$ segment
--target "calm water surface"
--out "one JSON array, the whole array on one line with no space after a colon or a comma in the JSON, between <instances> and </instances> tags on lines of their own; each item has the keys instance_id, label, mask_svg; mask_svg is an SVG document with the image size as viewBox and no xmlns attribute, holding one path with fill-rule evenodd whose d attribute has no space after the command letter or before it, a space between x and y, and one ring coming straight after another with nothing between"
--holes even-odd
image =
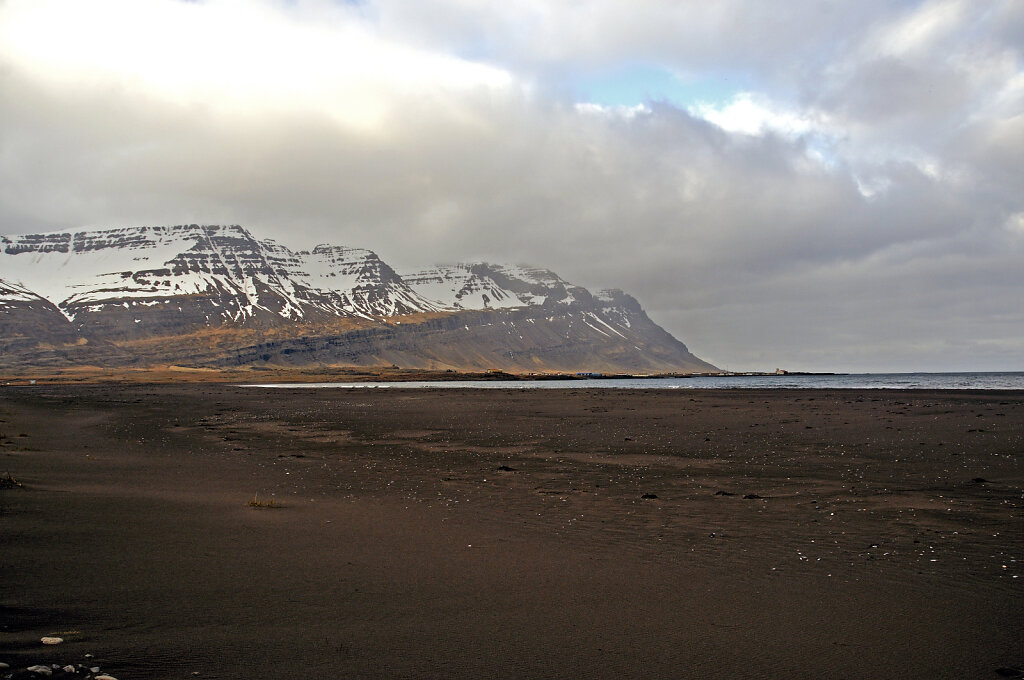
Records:
<instances>
[{"instance_id":1,"label":"calm water surface","mask_svg":"<svg viewBox=\"0 0 1024 680\"><path fill-rule=\"evenodd\" d=\"M679 378L654 378L612 379L592 378L580 380L498 381L425 381L397 382L272 384L248 385L254 387L283 388L345 388L349 389L398 388L552 389L606 388L611 389L803 389L831 389L838 388L861 389L965 389L1024 390L1024 372L984 372L980 373L906 373L819 375L719 376Z\"/></svg>"}]
</instances>

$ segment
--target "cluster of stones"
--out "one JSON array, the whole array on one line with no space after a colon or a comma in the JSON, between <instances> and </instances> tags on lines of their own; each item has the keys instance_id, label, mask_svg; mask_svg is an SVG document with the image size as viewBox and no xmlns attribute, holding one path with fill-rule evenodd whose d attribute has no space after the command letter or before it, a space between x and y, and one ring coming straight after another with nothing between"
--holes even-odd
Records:
<instances>
[{"instance_id":1,"label":"cluster of stones","mask_svg":"<svg viewBox=\"0 0 1024 680\"><path fill-rule=\"evenodd\" d=\"M81 664L61 666L57 664L45 665L40 664L29 666L24 668L10 669L7 664L0 663L0 672L4 673L1 677L5 680L38 680L42 678L80 678L94 680L117 680L112 676L102 673L99 667L87 667Z\"/></svg>"},{"instance_id":2,"label":"cluster of stones","mask_svg":"<svg viewBox=\"0 0 1024 680\"><path fill-rule=\"evenodd\" d=\"M101 672L100 667L96 666L89 667L82 664L68 664L62 666L58 664L45 665L39 664L17 668L11 668L7 663L0 663L0 677L4 680L38 680L42 678L79 678L91 680L117 680L112 676Z\"/></svg>"},{"instance_id":3,"label":"cluster of stones","mask_svg":"<svg viewBox=\"0 0 1024 680\"><path fill-rule=\"evenodd\" d=\"M115 678L102 672L100 666L90 666L82 664L52 664L48 665L38 664L22 667L12 668L9 664L0 662L0 680L39 680L43 678L81 678L87 680L118 680ZM62 638L56 637L44 637L39 641L45 645L55 645L63 642ZM89 658L93 655L87 654L85 658Z\"/></svg>"}]
</instances>

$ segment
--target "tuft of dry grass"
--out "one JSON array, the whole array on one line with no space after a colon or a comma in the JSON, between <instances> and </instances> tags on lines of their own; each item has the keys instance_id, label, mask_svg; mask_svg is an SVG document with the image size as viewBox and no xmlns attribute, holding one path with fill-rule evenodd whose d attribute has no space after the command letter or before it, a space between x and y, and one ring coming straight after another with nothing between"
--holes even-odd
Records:
<instances>
[{"instance_id":1,"label":"tuft of dry grass","mask_svg":"<svg viewBox=\"0 0 1024 680\"><path fill-rule=\"evenodd\" d=\"M273 499L265 501L258 499L258 494L254 494L254 498L246 503L247 507L260 508L272 508L276 509L285 507L284 502L278 502Z\"/></svg>"}]
</instances>

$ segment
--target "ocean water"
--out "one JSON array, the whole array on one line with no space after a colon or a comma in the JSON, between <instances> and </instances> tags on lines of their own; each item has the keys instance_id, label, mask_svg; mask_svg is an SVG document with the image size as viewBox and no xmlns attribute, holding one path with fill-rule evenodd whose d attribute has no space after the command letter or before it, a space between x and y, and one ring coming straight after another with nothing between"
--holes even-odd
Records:
<instances>
[{"instance_id":1,"label":"ocean water","mask_svg":"<svg viewBox=\"0 0 1024 680\"><path fill-rule=\"evenodd\" d=\"M963 372L959 373L883 373L820 375L712 376L703 376L680 378L639 378L617 379L591 378L576 380L500 381L422 381L400 382L333 383L292 383L248 385L254 387L281 388L345 388L349 389L390 388L412 389L418 388L532 389L765 389L901 389L1024 390L1024 372Z\"/></svg>"}]
</instances>

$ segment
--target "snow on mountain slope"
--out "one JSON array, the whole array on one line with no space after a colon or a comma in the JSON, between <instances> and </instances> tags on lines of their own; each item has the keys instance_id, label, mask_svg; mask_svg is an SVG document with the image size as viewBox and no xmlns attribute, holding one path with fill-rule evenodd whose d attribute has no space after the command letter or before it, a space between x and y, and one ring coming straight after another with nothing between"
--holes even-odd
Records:
<instances>
[{"instance_id":1,"label":"snow on mountain slope","mask_svg":"<svg viewBox=\"0 0 1024 680\"><path fill-rule=\"evenodd\" d=\"M203 298L209 308L202 313L237 323L260 315L295 320L328 316L386 317L411 313L456 310L499 309L573 303L582 291L546 269L478 263L436 267L403 278L371 251L323 244L310 251L293 251L271 240L258 240L240 226L179 225L9 236L0 236L0 270L6 279L54 303L72 320L83 313L100 313L113 305L137 309L165 304L183 298Z\"/></svg>"},{"instance_id":2,"label":"snow on mountain slope","mask_svg":"<svg viewBox=\"0 0 1024 680\"><path fill-rule=\"evenodd\" d=\"M339 246L319 245L312 250L294 253L274 244L276 248L272 262L291 280L302 288L306 303L330 310L337 314L373 318L440 310L441 306L423 298L415 292L385 263L372 251Z\"/></svg>"},{"instance_id":3,"label":"snow on mountain slope","mask_svg":"<svg viewBox=\"0 0 1024 680\"><path fill-rule=\"evenodd\" d=\"M91 232L36 234L0 238L0 246L3 250L2 270L6 279L17 282L57 305L72 297L115 286L139 297L150 297L155 292L122 274L160 267L193 244L186 234L175 228L148 227Z\"/></svg>"},{"instance_id":4,"label":"snow on mountain slope","mask_svg":"<svg viewBox=\"0 0 1024 680\"><path fill-rule=\"evenodd\" d=\"M42 234L0 237L0 265L4 274L57 305L71 318L83 312L95 312L110 304L153 304L184 296L204 296L225 307L224 315L234 320L252 316L257 309L273 310L287 317L299 316L300 311L295 301L282 290L276 275L266 262L260 244L241 227L188 226L142 227L87 232ZM226 297L233 299L234 304L225 304Z\"/></svg>"},{"instance_id":5,"label":"snow on mountain slope","mask_svg":"<svg viewBox=\"0 0 1024 680\"><path fill-rule=\"evenodd\" d=\"M32 303L46 300L19 284L0 279L0 307L9 307L19 305L25 303Z\"/></svg>"},{"instance_id":6,"label":"snow on mountain slope","mask_svg":"<svg viewBox=\"0 0 1024 680\"><path fill-rule=\"evenodd\" d=\"M567 304L576 300L571 291L574 287L549 270L518 265L514 266L483 263L461 263L452 265L442 265L411 274L403 275L403 279L415 292L450 309L501 309L559 303Z\"/></svg>"},{"instance_id":7,"label":"snow on mountain slope","mask_svg":"<svg viewBox=\"0 0 1024 680\"><path fill-rule=\"evenodd\" d=\"M296 320L314 316L359 316L367 318L436 310L440 308L411 291L391 268L370 251L320 245L311 252L294 252L272 241L259 241L242 227L185 225L169 227L142 227L88 232L40 234L0 237L0 270L6 278L58 305L69 318L105 311L112 305L141 309L188 297L206 300L205 316L236 322L258 317Z\"/></svg>"}]
</instances>

